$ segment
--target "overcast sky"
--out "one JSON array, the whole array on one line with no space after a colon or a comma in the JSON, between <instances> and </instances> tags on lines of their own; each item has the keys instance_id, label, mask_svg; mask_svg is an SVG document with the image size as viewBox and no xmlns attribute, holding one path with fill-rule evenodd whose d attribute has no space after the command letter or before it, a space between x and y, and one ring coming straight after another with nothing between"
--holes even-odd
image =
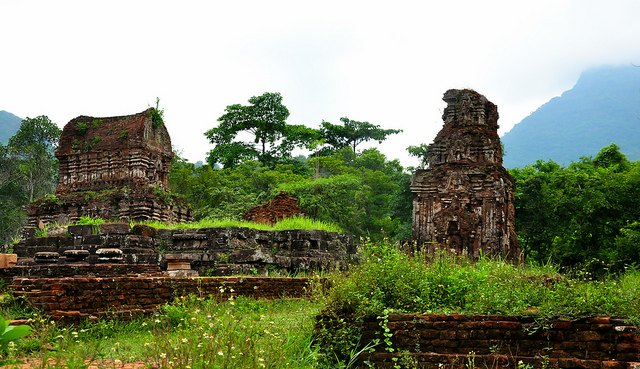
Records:
<instances>
[{"instance_id":1,"label":"overcast sky","mask_svg":"<svg viewBox=\"0 0 640 369\"><path fill-rule=\"evenodd\" d=\"M473 88L499 106L501 134L553 97L572 87L583 70L595 66L640 63L640 1L634 0L438 1L243 1L134 1L0 0L0 107L21 117L47 115L61 126L78 115L107 116L132 114L153 106L158 96L173 143L190 161L203 160L211 147L202 133L215 126L225 107L265 92L280 92L291 113L289 123L317 127L323 120L338 123L340 116L405 130L382 144L381 150L391 158L398 158L406 165L417 164L406 155L405 146L431 142L442 125L442 94L449 88Z\"/></svg>"}]
</instances>

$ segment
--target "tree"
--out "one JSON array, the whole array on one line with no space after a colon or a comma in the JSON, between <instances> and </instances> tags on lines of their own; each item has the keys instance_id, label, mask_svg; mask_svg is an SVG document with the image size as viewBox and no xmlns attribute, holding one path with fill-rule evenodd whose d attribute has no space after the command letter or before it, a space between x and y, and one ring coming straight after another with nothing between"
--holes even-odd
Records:
<instances>
[{"instance_id":1,"label":"tree","mask_svg":"<svg viewBox=\"0 0 640 369\"><path fill-rule=\"evenodd\" d=\"M331 146L335 151L344 147L351 147L355 153L357 145L363 142L374 140L380 143L385 140L387 136L402 132L402 130L390 129L383 129L379 126L371 123L352 120L346 117L341 118L342 125L335 125L331 123L323 121L321 130L322 136L327 144Z\"/></svg>"},{"instance_id":2,"label":"tree","mask_svg":"<svg viewBox=\"0 0 640 369\"><path fill-rule=\"evenodd\" d=\"M547 162L539 161L535 164L510 171L516 180L516 230L528 258L541 262L552 261L564 267L581 268L589 272L620 271L635 261L640 249L632 245L637 236L636 222L640 219L640 162L629 162L613 145L602 149L595 159L584 158L564 168L551 161Z\"/></svg>"},{"instance_id":3,"label":"tree","mask_svg":"<svg viewBox=\"0 0 640 369\"><path fill-rule=\"evenodd\" d=\"M0 144L0 245L6 244L11 242L12 238L18 235L19 231L22 226L26 215L23 209L24 205L27 204L27 194L21 185L20 176L18 165L19 163L10 156L8 148Z\"/></svg>"},{"instance_id":4,"label":"tree","mask_svg":"<svg viewBox=\"0 0 640 369\"><path fill-rule=\"evenodd\" d=\"M613 166L617 166L617 168L622 170L627 168L629 162L625 155L621 152L619 147L614 142L612 144L601 149L594 159L593 164L597 167L608 168L612 168Z\"/></svg>"},{"instance_id":5,"label":"tree","mask_svg":"<svg viewBox=\"0 0 640 369\"><path fill-rule=\"evenodd\" d=\"M237 104L227 106L225 114L218 118L219 125L204 134L212 144L216 145L209 153L208 161L212 166L217 162L229 167L237 166L242 161L252 159L258 160L264 164L272 165L278 153L276 142L285 134L286 126L286 120L289 115L289 111L282 103L282 96L278 93L265 93L260 96L255 96L249 99L250 106ZM236 141L237 136L243 132L253 134L253 142L249 143L241 141Z\"/></svg>"},{"instance_id":6,"label":"tree","mask_svg":"<svg viewBox=\"0 0 640 369\"><path fill-rule=\"evenodd\" d=\"M19 130L9 141L8 146L10 155L19 162L19 171L21 175L22 184L28 194L28 201L32 202L33 200L53 191L56 183L57 163L54 153L59 141L61 130L46 116L41 116L34 118L27 118L23 120Z\"/></svg>"},{"instance_id":7,"label":"tree","mask_svg":"<svg viewBox=\"0 0 640 369\"><path fill-rule=\"evenodd\" d=\"M415 146L410 146L406 148L410 156L417 157L420 161L420 165L419 163L418 169L423 169L427 168L428 164L428 151L430 145L422 143L422 144Z\"/></svg>"}]
</instances>

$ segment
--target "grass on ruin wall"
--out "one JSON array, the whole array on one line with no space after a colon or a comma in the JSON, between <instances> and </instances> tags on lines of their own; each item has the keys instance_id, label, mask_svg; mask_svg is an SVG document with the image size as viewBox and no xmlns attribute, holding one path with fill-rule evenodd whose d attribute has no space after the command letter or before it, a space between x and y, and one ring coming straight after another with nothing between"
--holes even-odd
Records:
<instances>
[{"instance_id":1,"label":"grass on ruin wall","mask_svg":"<svg viewBox=\"0 0 640 369\"><path fill-rule=\"evenodd\" d=\"M338 226L328 222L302 217L292 217L283 219L273 225L247 221L228 219L203 219L199 221L186 223L167 223L155 221L147 221L136 224L144 224L155 228L164 229L185 229L208 228L228 228L235 227L269 231L300 230L317 230L331 232L342 233L342 229Z\"/></svg>"},{"instance_id":2,"label":"grass on ruin wall","mask_svg":"<svg viewBox=\"0 0 640 369\"><path fill-rule=\"evenodd\" d=\"M203 219L198 221L185 223L170 223L158 221L147 221L131 222L131 227L137 224L147 225L154 228L161 229L187 229L210 228L246 228L258 230L269 231L302 230L314 230L338 233L342 234L343 230L335 224L323 221L302 217L293 217L289 218L285 218L273 225L248 221L228 219ZM70 225L91 225L98 228L100 224L110 223L110 221L100 218L93 218L83 216L78 221L71 224L62 225L55 223L49 224L43 228L36 230L35 237L44 237L48 236L50 227L66 227ZM18 238L14 243L20 242ZM118 223L118 221L113 221L113 223Z\"/></svg>"}]
</instances>

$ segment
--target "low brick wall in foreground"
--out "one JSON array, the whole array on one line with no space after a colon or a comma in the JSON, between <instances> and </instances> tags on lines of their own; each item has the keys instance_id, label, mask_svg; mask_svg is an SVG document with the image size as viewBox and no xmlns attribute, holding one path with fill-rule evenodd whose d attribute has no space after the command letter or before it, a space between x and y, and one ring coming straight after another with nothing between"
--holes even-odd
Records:
<instances>
[{"instance_id":1,"label":"low brick wall in foreground","mask_svg":"<svg viewBox=\"0 0 640 369\"><path fill-rule=\"evenodd\" d=\"M459 315L427 315L393 314L388 316L387 326L391 335L391 345L385 344L382 332L383 320L373 318L359 323L362 334L361 346L379 338L381 343L374 347L374 352L362 354L361 362L368 361L382 368L392 368L401 361L403 354L412 364L422 368L518 368L519 360L536 368L633 369L640 369L640 336L637 328L628 324L625 320L607 317L595 317L576 320L554 320L548 321L536 320L532 317L479 315L475 316ZM324 326L330 329L335 318L319 316L318 327Z\"/></svg>"},{"instance_id":2,"label":"low brick wall in foreground","mask_svg":"<svg viewBox=\"0 0 640 369\"><path fill-rule=\"evenodd\" d=\"M124 318L152 312L160 306L178 297L192 294L202 297L210 297L226 299L232 296L248 296L256 298L273 299L284 297L302 298L308 294L311 286L311 280L307 278L230 277L197 277L127 276L105 278L101 277L28 278L15 277L10 286L15 296L23 296L28 303L55 318L77 319L108 316Z\"/></svg>"}]
</instances>

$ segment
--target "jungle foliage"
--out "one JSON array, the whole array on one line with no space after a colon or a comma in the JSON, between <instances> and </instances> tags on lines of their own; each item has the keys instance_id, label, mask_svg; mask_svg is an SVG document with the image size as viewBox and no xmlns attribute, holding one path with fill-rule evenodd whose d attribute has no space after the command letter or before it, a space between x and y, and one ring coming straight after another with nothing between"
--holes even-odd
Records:
<instances>
[{"instance_id":1,"label":"jungle foliage","mask_svg":"<svg viewBox=\"0 0 640 369\"><path fill-rule=\"evenodd\" d=\"M30 202L54 191L56 183L57 169L57 161L54 156L54 152L57 147L61 131L47 116L40 116L35 118L27 118L23 120L19 129L15 135L9 139L7 146L0 145L0 245L7 243L17 236L25 218L24 206Z\"/></svg>"},{"instance_id":2,"label":"jungle foliage","mask_svg":"<svg viewBox=\"0 0 640 369\"><path fill-rule=\"evenodd\" d=\"M593 158L582 158L566 167L562 167L553 161L539 161L535 164L510 171L516 180L516 228L527 257L540 262L551 262L566 268L581 267L585 272L598 273L609 271L619 272L627 268L638 268L640 257L640 173L640 162L629 162L616 145L612 144L604 148Z\"/></svg>"}]
</instances>

